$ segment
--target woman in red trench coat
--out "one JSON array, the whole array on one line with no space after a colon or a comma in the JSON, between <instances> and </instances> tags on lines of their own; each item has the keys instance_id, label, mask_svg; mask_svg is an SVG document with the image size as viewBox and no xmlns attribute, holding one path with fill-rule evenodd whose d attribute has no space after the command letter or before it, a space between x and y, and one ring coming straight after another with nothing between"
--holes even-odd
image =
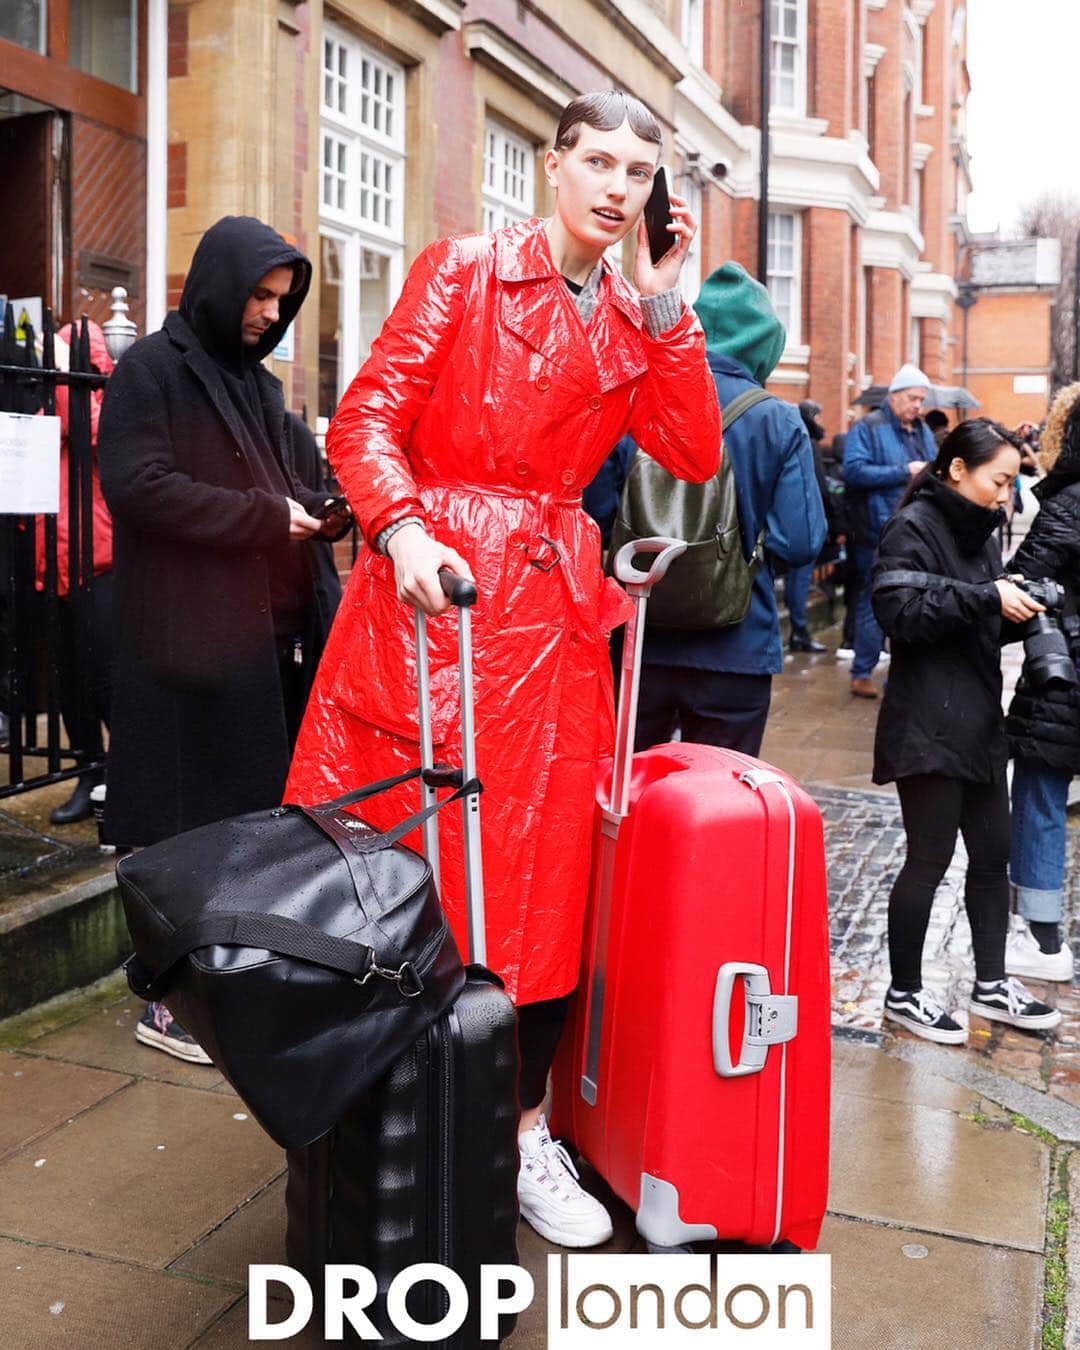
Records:
<instances>
[{"instance_id":1,"label":"woman in red trench coat","mask_svg":"<svg viewBox=\"0 0 1080 1350\"><path fill-rule=\"evenodd\" d=\"M661 130L642 103L615 92L579 97L565 111L544 169L557 194L556 214L480 235L438 240L420 253L369 357L342 399L327 438L330 459L367 541L352 572L300 732L286 796L310 805L414 766L419 753L411 603L439 616L447 607L436 577L440 565L475 578L480 595L474 614L478 770L485 786L482 808L488 959L521 1011L523 1185L535 1173L537 1196L521 1193L523 1212L547 1237L575 1246L604 1240L611 1227L601 1206L582 1192L538 1113L568 994L577 982L589 873L598 759L611 750L612 706L608 633L627 616L625 595L601 572L598 530L580 508L580 493L624 432L678 476L700 482L717 471L720 448L719 411L699 323L674 290L696 224L684 201L673 196L673 248L653 267L640 223L634 290L603 253L638 223L659 157ZM457 753L456 625L444 615L430 623L435 755L453 762ZM467 949L459 822L443 818L443 901L463 950ZM363 807L372 823L385 828L416 807L415 789L404 788Z\"/></svg>"}]
</instances>

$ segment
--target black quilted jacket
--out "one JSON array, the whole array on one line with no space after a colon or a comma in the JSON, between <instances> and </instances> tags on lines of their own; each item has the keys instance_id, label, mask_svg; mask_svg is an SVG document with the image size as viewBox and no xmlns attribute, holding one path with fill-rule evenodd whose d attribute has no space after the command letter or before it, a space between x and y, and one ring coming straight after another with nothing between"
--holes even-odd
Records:
<instances>
[{"instance_id":1,"label":"black quilted jacket","mask_svg":"<svg viewBox=\"0 0 1080 1350\"><path fill-rule=\"evenodd\" d=\"M1025 666L1007 716L1006 729L1011 756L1080 774L1080 693L1058 687L1040 690L1031 683ZM1010 565L1010 571L1020 572L1027 578L1053 578L1080 598L1080 475L1061 486L1058 474L1040 484L1035 490L1042 503L1027 536ZM1080 656L1080 651L1073 649L1074 660Z\"/></svg>"}]
</instances>

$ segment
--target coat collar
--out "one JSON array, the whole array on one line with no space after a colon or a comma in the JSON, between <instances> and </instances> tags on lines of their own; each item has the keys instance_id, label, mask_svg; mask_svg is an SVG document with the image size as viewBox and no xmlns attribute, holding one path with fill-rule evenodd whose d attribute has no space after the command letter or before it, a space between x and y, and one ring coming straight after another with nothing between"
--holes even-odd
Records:
<instances>
[{"instance_id":1,"label":"coat collar","mask_svg":"<svg viewBox=\"0 0 1080 1350\"><path fill-rule=\"evenodd\" d=\"M553 265L543 220L535 218L495 232L495 272L503 293L502 318L505 325L552 364L589 390L607 391L646 372L647 366L640 334L643 320L634 291L606 256L602 259L603 275L596 310L587 329L581 323L566 285ZM595 352L587 335L596 329L603 334L611 308L621 316L615 327L610 327L600 350Z\"/></svg>"},{"instance_id":2,"label":"coat collar","mask_svg":"<svg viewBox=\"0 0 1080 1350\"><path fill-rule=\"evenodd\" d=\"M255 483L261 482L263 474L262 466L253 461L253 448L250 437L242 425L235 406L227 394L218 364L203 348L192 329L177 310L167 315L163 326L171 341L183 354L184 362L202 386L213 407L225 424L245 461ZM284 404L281 382L258 362L254 369L261 399L268 415L268 426L272 415L284 419Z\"/></svg>"}]
</instances>

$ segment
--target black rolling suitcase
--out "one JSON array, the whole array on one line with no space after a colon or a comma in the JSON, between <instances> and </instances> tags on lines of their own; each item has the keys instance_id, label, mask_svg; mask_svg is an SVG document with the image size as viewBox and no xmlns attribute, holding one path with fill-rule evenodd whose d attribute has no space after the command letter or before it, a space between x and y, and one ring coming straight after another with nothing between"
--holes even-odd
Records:
<instances>
[{"instance_id":1,"label":"black rolling suitcase","mask_svg":"<svg viewBox=\"0 0 1080 1350\"><path fill-rule=\"evenodd\" d=\"M515 1013L497 978L484 969L484 919L478 796L463 799L471 960L466 985L450 1009L431 1025L327 1135L306 1148L288 1151L287 1204L287 1261L306 1275L318 1301L327 1264L357 1264L373 1271L379 1292L365 1313L381 1334L383 1346L396 1347L416 1344L393 1324L385 1300L392 1280L409 1266L432 1262L451 1268L465 1281L470 1311L459 1331L436 1343L446 1350L476 1350L495 1341L480 1341L480 1266L517 1263L518 1071ZM447 575L443 583L458 606L463 780L475 777L470 619L475 590L453 586ZM426 623L416 612L422 764L433 763L428 682ZM416 1284L407 1298L407 1312L420 1323L437 1324L449 1310L443 1286L431 1281ZM438 825L433 817L424 826L425 851L438 883ZM500 1340L511 1333L515 1318L506 1315L499 1322ZM425 806L434 799L434 788L424 787Z\"/></svg>"}]
</instances>

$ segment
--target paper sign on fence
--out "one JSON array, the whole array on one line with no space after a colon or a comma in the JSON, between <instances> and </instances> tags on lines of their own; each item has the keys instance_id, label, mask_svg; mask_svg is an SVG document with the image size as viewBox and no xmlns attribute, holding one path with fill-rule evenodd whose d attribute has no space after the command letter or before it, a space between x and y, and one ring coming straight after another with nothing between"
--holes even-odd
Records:
<instances>
[{"instance_id":1,"label":"paper sign on fence","mask_svg":"<svg viewBox=\"0 0 1080 1350\"><path fill-rule=\"evenodd\" d=\"M33 416L0 412L0 514L55 514L59 511L60 447L60 418L53 416Z\"/></svg>"}]
</instances>

